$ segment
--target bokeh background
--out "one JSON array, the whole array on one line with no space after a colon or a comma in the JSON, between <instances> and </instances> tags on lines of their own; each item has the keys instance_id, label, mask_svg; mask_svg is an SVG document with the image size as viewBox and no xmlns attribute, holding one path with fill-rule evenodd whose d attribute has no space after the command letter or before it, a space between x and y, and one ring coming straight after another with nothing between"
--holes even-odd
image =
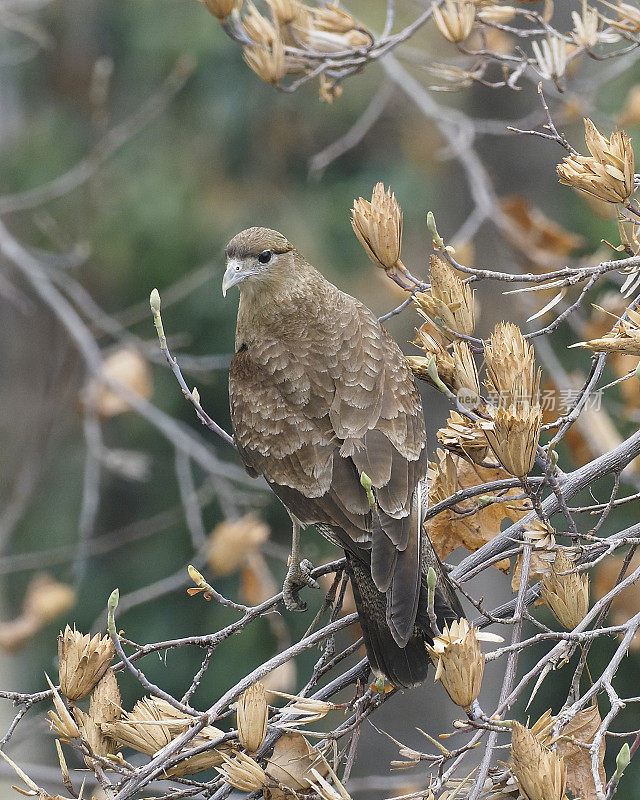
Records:
<instances>
[{"instance_id":1,"label":"bokeh background","mask_svg":"<svg viewBox=\"0 0 640 800\"><path fill-rule=\"evenodd\" d=\"M162 293L164 325L190 385L196 384L206 410L228 430L227 363L232 352L237 298L220 296L224 243L245 226L263 225L281 230L330 279L382 315L401 302L397 289L368 261L351 230L348 213L355 196L368 196L377 180L391 186L404 209L403 259L415 274L425 277L431 245L424 214L433 209L442 235L453 236L472 208L466 179L438 131L401 92L392 91L384 112L359 144L318 173L310 160L348 130L386 80L377 64L345 82L343 96L330 105L319 101L314 83L289 96L264 84L244 65L240 51L197 0L5 0L0 7L0 194L0 214L14 236L45 263L52 281L77 310L107 358L127 347L142 357L128 365L148 402L190 430L222 465L215 480L198 464L186 465L159 428L134 412L102 413L97 428L86 415L87 369L72 341L24 277L5 262L0 273L0 409L0 617L0 687L35 692L56 669L56 633L67 621L86 631L103 627L106 598L117 585L123 598L118 623L129 638L141 643L213 631L235 618L233 612L186 596L186 565L202 545L185 520L176 472L187 470L201 497L203 531L208 535L227 514L256 510L272 531L259 552L276 586L281 582L290 533L288 519L274 498L242 478L235 454L202 429L159 354L147 303L152 287ZM615 239L616 224L556 182L555 165L563 154L555 144L505 133L503 124L539 110L534 78L520 92L474 87L458 94L433 94L437 101L488 123L475 143L499 195L524 195L555 221L583 239L571 255L596 264L601 238ZM549 87L569 137L580 146L583 112L607 129L615 123L640 72L628 59L623 69L584 63L565 102ZM281 625L263 620L221 647L195 701L203 707L306 626L311 616L283 615ZM441 689L428 685L390 701L375 718L376 724L418 748L423 742L413 725L437 732L457 713ZM72 590L68 608L31 636L14 627L30 594L43 585L32 582L44 573ZM45 785L55 758L53 740L40 716L26 717L11 741L10 753L35 767ZM461 250L473 265L515 270L526 267L525 256L487 225ZM144 664L149 677L180 697L199 663L199 653L182 650ZM531 309L499 294L495 286L479 286L479 336L504 317L523 324ZM354 775L383 775L398 749L367 724ZM454 57L454 48L427 28L411 41L412 72L428 85L419 53ZM79 163L86 171L73 189L21 207L20 195L72 171ZM226 596L242 597L252 579L269 583L264 573L239 570L211 580ZM446 420L447 406L433 389L423 389L432 452L436 430ZM638 422L636 396L613 395L620 435ZM419 319L411 310L388 323L406 353L418 353L409 343ZM567 371L586 371L588 356L563 349L574 333L561 329L556 348ZM495 571L473 587L496 603L509 595L508 581ZM349 9L376 30L382 27L384 4L354 0ZM532 709L533 716L559 701L564 677L549 681ZM281 679L283 688L295 689L319 654L311 652ZM315 564L333 553L319 536L309 535L306 549ZM562 456L569 466L590 456L589 445L577 440ZM127 675L122 682L124 707L140 697L140 687ZM398 7L398 27L414 17L420 3ZM638 656L632 656L621 679L632 683ZM5 700L0 710L4 730L13 716ZM490 695L499 676L488 677L484 690ZM313 609L321 597L305 592ZM421 785L410 772L405 787ZM632 522L638 507L622 512ZM6 782L0 796L13 796ZM115 361L117 378L126 367ZM114 129L124 137L115 145Z\"/></svg>"}]
</instances>

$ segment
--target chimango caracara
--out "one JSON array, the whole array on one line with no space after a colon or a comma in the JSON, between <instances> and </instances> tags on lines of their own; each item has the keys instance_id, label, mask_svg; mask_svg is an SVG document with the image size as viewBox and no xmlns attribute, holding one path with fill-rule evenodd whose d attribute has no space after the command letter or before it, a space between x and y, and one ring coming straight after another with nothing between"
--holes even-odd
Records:
<instances>
[{"instance_id":1,"label":"chimango caracara","mask_svg":"<svg viewBox=\"0 0 640 800\"><path fill-rule=\"evenodd\" d=\"M309 578L309 563L298 558L300 527L312 524L326 537L344 549L371 668L397 686L412 686L425 679L429 661L424 642L431 640L425 573L432 564L439 575L434 609L439 622L462 616L460 606L429 543L423 547L422 516L426 500L423 482L426 470L425 426L420 398L411 372L399 348L369 309L328 282L279 232L255 227L237 234L226 247L227 265L223 280L223 293L236 284L240 291L235 354L231 363L229 384L231 415L237 447L247 470L254 476L263 475L291 514L294 532L291 564L284 589L287 608L304 608L297 593L302 586L316 583ZM362 485L363 477L371 482L369 494Z\"/></svg>"}]
</instances>

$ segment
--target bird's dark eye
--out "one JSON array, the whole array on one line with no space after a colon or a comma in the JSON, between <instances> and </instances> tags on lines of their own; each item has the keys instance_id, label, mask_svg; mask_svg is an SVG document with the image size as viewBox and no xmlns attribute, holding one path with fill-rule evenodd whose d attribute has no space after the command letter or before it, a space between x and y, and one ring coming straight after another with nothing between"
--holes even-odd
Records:
<instances>
[{"instance_id":1,"label":"bird's dark eye","mask_svg":"<svg viewBox=\"0 0 640 800\"><path fill-rule=\"evenodd\" d=\"M271 259L272 255L272 251L268 249L261 252L258 256L258 261L263 264L268 264Z\"/></svg>"}]
</instances>

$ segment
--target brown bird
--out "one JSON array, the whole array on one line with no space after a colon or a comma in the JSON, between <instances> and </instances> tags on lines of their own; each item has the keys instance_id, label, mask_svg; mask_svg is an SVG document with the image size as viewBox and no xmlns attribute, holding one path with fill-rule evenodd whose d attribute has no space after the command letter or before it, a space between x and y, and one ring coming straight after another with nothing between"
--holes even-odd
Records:
<instances>
[{"instance_id":1,"label":"brown bird","mask_svg":"<svg viewBox=\"0 0 640 800\"><path fill-rule=\"evenodd\" d=\"M222 284L223 293L236 284L240 290L235 349L229 376L231 419L240 456L250 474L263 476L288 510L293 522L292 560L284 588L286 607L305 610L298 593L303 585L317 585L309 577L310 563L299 558L299 528L311 524L344 550L371 668L397 686L412 686L425 679L429 660L424 644L433 638L428 613L426 571L430 564L439 574L434 607L439 623L462 616L460 605L422 528L425 499L426 448L423 410L414 378L400 350L369 309L331 284L278 232L255 226L236 235L226 247L227 265Z\"/></svg>"}]
</instances>

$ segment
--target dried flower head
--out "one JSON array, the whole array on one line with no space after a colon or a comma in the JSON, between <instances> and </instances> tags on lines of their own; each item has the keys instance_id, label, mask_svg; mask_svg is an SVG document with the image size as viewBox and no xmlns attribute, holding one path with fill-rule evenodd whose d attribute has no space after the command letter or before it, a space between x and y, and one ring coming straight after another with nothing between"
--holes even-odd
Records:
<instances>
[{"instance_id":1,"label":"dried flower head","mask_svg":"<svg viewBox=\"0 0 640 800\"><path fill-rule=\"evenodd\" d=\"M540 744L545 747L550 747L553 742L553 729L556 719L552 714L551 709L547 709L529 729L530 733L534 735Z\"/></svg>"},{"instance_id":2,"label":"dried flower head","mask_svg":"<svg viewBox=\"0 0 640 800\"><path fill-rule=\"evenodd\" d=\"M153 755L183 732L195 722L195 718L182 712L163 699L154 697L147 697L138 701L131 712L124 712L121 718L113 722L101 723L101 731L116 742L120 746L127 746L141 753ZM223 762L224 754L231 750L231 744L223 743L216 747L190 757L173 766L167 771L167 775L177 777L217 767ZM188 749L208 744L221 738L225 733L214 726L206 726L189 742Z\"/></svg>"},{"instance_id":3,"label":"dried flower head","mask_svg":"<svg viewBox=\"0 0 640 800\"><path fill-rule=\"evenodd\" d=\"M468 623L465 618L447 625L439 636L435 637L431 646L427 645L427 649L436 669L434 680L440 680L452 700L464 709L468 709L479 694L482 682L485 660L480 648L479 640L502 641L501 637L486 633L482 633Z\"/></svg>"},{"instance_id":4,"label":"dried flower head","mask_svg":"<svg viewBox=\"0 0 640 800\"><path fill-rule=\"evenodd\" d=\"M45 674L46 679L52 691L52 700L54 705L55 711L49 710L47 714L50 729L64 740L76 738L81 734L76 723L57 690L52 683L48 675Z\"/></svg>"},{"instance_id":5,"label":"dried flower head","mask_svg":"<svg viewBox=\"0 0 640 800\"><path fill-rule=\"evenodd\" d=\"M542 411L540 405L521 404L508 407L488 408L493 417L490 422L480 422L486 437L494 453L502 465L509 473L518 477L523 477L529 473L534 466L542 418Z\"/></svg>"},{"instance_id":6,"label":"dried flower head","mask_svg":"<svg viewBox=\"0 0 640 800\"><path fill-rule=\"evenodd\" d=\"M253 553L268 539L270 531L268 526L253 514L248 514L241 518L234 520L226 520L216 526L209 538L207 554L208 565L214 573L219 576L229 575L238 569L248 556Z\"/></svg>"},{"instance_id":7,"label":"dried flower head","mask_svg":"<svg viewBox=\"0 0 640 800\"><path fill-rule=\"evenodd\" d=\"M568 630L573 630L585 617L589 608L589 575L585 572L580 573L576 570L574 562L566 555L564 550L558 549L550 574L544 577L542 584L541 599L548 605L559 622Z\"/></svg>"},{"instance_id":8,"label":"dried flower head","mask_svg":"<svg viewBox=\"0 0 640 800\"><path fill-rule=\"evenodd\" d=\"M310 8L302 6L303 11L299 14L292 26L298 44L316 52L329 53L336 53L369 46L374 40L370 31L363 25L357 21L347 12L332 3L318 7Z\"/></svg>"},{"instance_id":9,"label":"dried flower head","mask_svg":"<svg viewBox=\"0 0 640 800\"><path fill-rule=\"evenodd\" d=\"M574 25L572 33L572 37L577 44L587 49L594 47L598 43L600 34L599 27L599 15L597 10L587 5L586 0L583 0L582 11L580 15L577 11L572 11L571 15Z\"/></svg>"},{"instance_id":10,"label":"dried flower head","mask_svg":"<svg viewBox=\"0 0 640 800\"><path fill-rule=\"evenodd\" d=\"M278 35L271 43L261 45L245 46L243 49L243 56L246 63L258 76L262 80L267 83L276 85L283 78L287 71L285 63L283 43Z\"/></svg>"},{"instance_id":11,"label":"dried flower head","mask_svg":"<svg viewBox=\"0 0 640 800\"><path fill-rule=\"evenodd\" d=\"M79 707L73 707L73 715L78 726L80 737L86 742L90 749L90 755L84 755L85 764L91 769L93 768L94 760L91 755L102 757L115 754L117 750L117 743L102 732L101 727L90 715L84 712Z\"/></svg>"},{"instance_id":12,"label":"dried flower head","mask_svg":"<svg viewBox=\"0 0 640 800\"><path fill-rule=\"evenodd\" d=\"M556 82L565 75L568 57L566 41L554 35L550 35L545 39L532 42L532 47L535 58L535 67L542 78Z\"/></svg>"},{"instance_id":13,"label":"dried flower head","mask_svg":"<svg viewBox=\"0 0 640 800\"><path fill-rule=\"evenodd\" d=\"M102 637L97 633L92 639L88 634L84 635L67 625L64 631L59 633L58 640L59 672L61 691L70 701L80 700L88 695L105 673L111 662L114 652L114 646L109 636Z\"/></svg>"},{"instance_id":14,"label":"dried flower head","mask_svg":"<svg viewBox=\"0 0 640 800\"><path fill-rule=\"evenodd\" d=\"M242 5L242 0L200 0L207 8L211 14L221 21L226 19L234 10Z\"/></svg>"},{"instance_id":15,"label":"dried flower head","mask_svg":"<svg viewBox=\"0 0 640 800\"><path fill-rule=\"evenodd\" d=\"M514 721L512 725L512 741L511 745L512 769L522 794L529 800L563 800L566 784L564 761L551 750L543 745L531 730Z\"/></svg>"},{"instance_id":16,"label":"dried flower head","mask_svg":"<svg viewBox=\"0 0 640 800\"><path fill-rule=\"evenodd\" d=\"M441 6L434 6L432 15L434 23L442 36L452 43L462 42L469 36L473 27L475 15L475 5L467 0L444 0Z\"/></svg>"},{"instance_id":17,"label":"dried flower head","mask_svg":"<svg viewBox=\"0 0 640 800\"><path fill-rule=\"evenodd\" d=\"M471 461L479 464L485 461L489 447L484 431L477 423L473 423L455 411L451 411L445 428L440 428L437 432L438 442L446 449Z\"/></svg>"},{"instance_id":18,"label":"dried flower head","mask_svg":"<svg viewBox=\"0 0 640 800\"><path fill-rule=\"evenodd\" d=\"M634 154L629 136L623 130L615 130L608 139L600 133L590 119L585 118L585 140L591 156L573 155L566 156L557 168L560 183L570 186L606 202L617 203L626 203L634 190Z\"/></svg>"},{"instance_id":19,"label":"dried flower head","mask_svg":"<svg viewBox=\"0 0 640 800\"><path fill-rule=\"evenodd\" d=\"M225 781L238 790L245 792L257 791L268 785L270 781L266 773L254 759L242 752L237 752L231 757L225 754L222 755L222 764L215 768L222 775Z\"/></svg>"},{"instance_id":20,"label":"dried flower head","mask_svg":"<svg viewBox=\"0 0 640 800\"><path fill-rule=\"evenodd\" d=\"M286 69L283 44L278 27L259 12L253 3L249 3L248 11L243 18L242 23L247 34L254 44L243 47L243 55L246 63L263 81L276 85L286 73Z\"/></svg>"},{"instance_id":21,"label":"dried flower head","mask_svg":"<svg viewBox=\"0 0 640 800\"><path fill-rule=\"evenodd\" d=\"M403 214L400 207L390 188L386 190L382 182L375 184L370 202L361 197L354 201L351 220L352 228L370 260L377 266L390 274L394 274L405 269L400 259L402 240Z\"/></svg>"},{"instance_id":22,"label":"dried flower head","mask_svg":"<svg viewBox=\"0 0 640 800\"><path fill-rule=\"evenodd\" d=\"M273 17L282 25L288 25L298 20L303 12L301 3L297 0L266 0Z\"/></svg>"},{"instance_id":23,"label":"dried flower head","mask_svg":"<svg viewBox=\"0 0 640 800\"><path fill-rule=\"evenodd\" d=\"M627 319L621 319L613 328L602 337L570 345L570 347L584 347L596 352L614 352L637 356L640 355L640 313L629 307L626 311Z\"/></svg>"},{"instance_id":24,"label":"dried flower head","mask_svg":"<svg viewBox=\"0 0 640 800\"><path fill-rule=\"evenodd\" d=\"M504 25L510 22L515 15L516 9L512 6L497 5L492 3L477 12L477 16L481 21Z\"/></svg>"},{"instance_id":25,"label":"dried flower head","mask_svg":"<svg viewBox=\"0 0 640 800\"><path fill-rule=\"evenodd\" d=\"M247 751L255 753L261 746L265 738L267 730L268 709L266 701L264 684L258 681L241 694L237 703L237 717L238 737L241 744Z\"/></svg>"},{"instance_id":26,"label":"dried flower head","mask_svg":"<svg viewBox=\"0 0 640 800\"><path fill-rule=\"evenodd\" d=\"M428 291L415 293L414 301L420 314L437 326L440 333L448 341L452 342L459 338L456 334L472 335L475 324L475 313L473 293L468 284L463 282L454 269L439 257L432 255L430 262L430 275L431 285Z\"/></svg>"},{"instance_id":27,"label":"dried flower head","mask_svg":"<svg viewBox=\"0 0 640 800\"><path fill-rule=\"evenodd\" d=\"M428 372L429 361L434 357L438 377L453 391L454 373L455 367L453 357L449 352L431 332L435 329L430 321L426 321L416 332L416 337L412 342L415 346L424 351L426 357L406 357L415 375L423 380L433 382Z\"/></svg>"},{"instance_id":28,"label":"dried flower head","mask_svg":"<svg viewBox=\"0 0 640 800\"><path fill-rule=\"evenodd\" d=\"M91 694L89 714L94 721L99 724L114 721L119 718L122 712L120 692L115 674L111 667L105 673L96 686Z\"/></svg>"},{"instance_id":29,"label":"dried flower head","mask_svg":"<svg viewBox=\"0 0 640 800\"><path fill-rule=\"evenodd\" d=\"M534 350L523 336L516 324L503 322L496 325L494 331L485 347L485 359L487 371L486 385L492 401L499 406L507 406L522 402L533 404L538 402L540 375L540 370L536 371Z\"/></svg>"}]
</instances>

